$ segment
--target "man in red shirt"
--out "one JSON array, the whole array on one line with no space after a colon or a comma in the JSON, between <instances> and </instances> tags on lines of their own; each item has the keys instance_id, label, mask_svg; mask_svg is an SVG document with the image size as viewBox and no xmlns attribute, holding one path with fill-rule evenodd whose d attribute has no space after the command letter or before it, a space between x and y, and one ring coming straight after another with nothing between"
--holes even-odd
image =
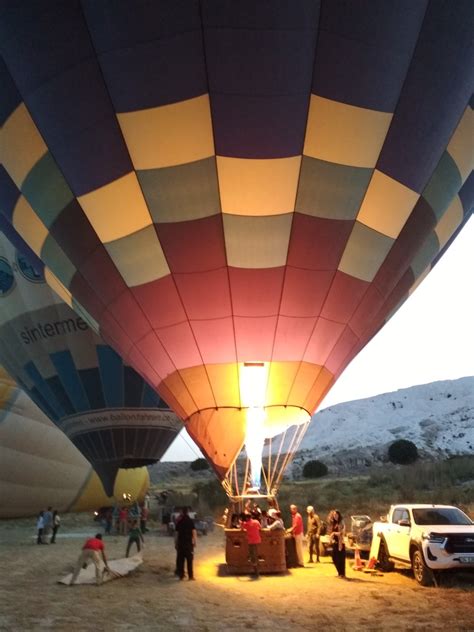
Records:
<instances>
[{"instance_id":1,"label":"man in red shirt","mask_svg":"<svg viewBox=\"0 0 474 632\"><path fill-rule=\"evenodd\" d=\"M241 528L246 531L248 544L249 556L250 561L254 569L254 573L257 578L259 577L258 560L258 546L261 542L261 537L260 533L261 527L259 521L247 514L243 514L242 519Z\"/></svg>"},{"instance_id":2,"label":"man in red shirt","mask_svg":"<svg viewBox=\"0 0 474 632\"><path fill-rule=\"evenodd\" d=\"M290 505L290 510L292 518L292 527L287 532L292 534L295 541L296 554L298 561L298 565L302 567L304 566L304 554L303 547L304 531L303 520L301 515L298 511L297 505Z\"/></svg>"},{"instance_id":3,"label":"man in red shirt","mask_svg":"<svg viewBox=\"0 0 474 632\"><path fill-rule=\"evenodd\" d=\"M86 567L91 560L95 566L96 582L99 586L102 582L99 552L100 551L106 570L109 570L104 548L104 544L102 540L102 534L99 533L94 537L87 540L84 545L77 561L73 575L69 585L73 585L77 579L81 569Z\"/></svg>"}]
</instances>

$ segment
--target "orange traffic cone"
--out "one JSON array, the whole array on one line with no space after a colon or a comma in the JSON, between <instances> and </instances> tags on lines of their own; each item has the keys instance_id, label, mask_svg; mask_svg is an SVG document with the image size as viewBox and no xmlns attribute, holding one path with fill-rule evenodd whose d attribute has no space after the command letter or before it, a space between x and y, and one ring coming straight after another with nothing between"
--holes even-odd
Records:
<instances>
[{"instance_id":1,"label":"orange traffic cone","mask_svg":"<svg viewBox=\"0 0 474 632\"><path fill-rule=\"evenodd\" d=\"M364 564L361 559L360 555L360 551L359 548L355 548L354 553L354 562L353 569L357 571L359 571L363 569L364 568Z\"/></svg>"},{"instance_id":2,"label":"orange traffic cone","mask_svg":"<svg viewBox=\"0 0 474 632\"><path fill-rule=\"evenodd\" d=\"M376 568L377 560L375 557L371 557L368 563L367 568L370 569L374 569Z\"/></svg>"}]
</instances>

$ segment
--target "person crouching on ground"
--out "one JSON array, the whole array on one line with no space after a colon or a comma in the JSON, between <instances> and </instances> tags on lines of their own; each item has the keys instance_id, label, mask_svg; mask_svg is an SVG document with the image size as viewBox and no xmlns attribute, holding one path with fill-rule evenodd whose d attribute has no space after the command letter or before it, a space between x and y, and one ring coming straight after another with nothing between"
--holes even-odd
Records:
<instances>
[{"instance_id":1,"label":"person crouching on ground","mask_svg":"<svg viewBox=\"0 0 474 632\"><path fill-rule=\"evenodd\" d=\"M345 527L341 513L337 510L332 510L328 517L329 529L329 533L332 545L332 559L338 573L338 578L345 578L345 555L346 557L344 540L345 532Z\"/></svg>"},{"instance_id":2,"label":"person crouching on ground","mask_svg":"<svg viewBox=\"0 0 474 632\"><path fill-rule=\"evenodd\" d=\"M292 518L292 527L286 531L289 533L291 533L295 541L296 554L298 562L298 566L304 567L304 554L303 547L304 531L303 520L301 515L298 511L297 505L290 505L290 510Z\"/></svg>"},{"instance_id":3,"label":"person crouching on ground","mask_svg":"<svg viewBox=\"0 0 474 632\"><path fill-rule=\"evenodd\" d=\"M96 582L99 586L102 582L99 553L100 551L106 570L110 570L108 564L105 554L104 544L102 540L102 534L98 533L94 538L89 538L85 543L76 564L74 572L70 582L70 586L74 584L80 572L81 568L85 568L91 561L95 566Z\"/></svg>"},{"instance_id":4,"label":"person crouching on ground","mask_svg":"<svg viewBox=\"0 0 474 632\"><path fill-rule=\"evenodd\" d=\"M188 576L188 580L194 580L193 562L194 550L196 546L197 534L194 522L188 514L188 508L183 506L181 516L176 523L175 532L175 545L177 553L177 573L180 580L184 580L184 564L186 559Z\"/></svg>"},{"instance_id":5,"label":"person crouching on ground","mask_svg":"<svg viewBox=\"0 0 474 632\"><path fill-rule=\"evenodd\" d=\"M254 515L243 514L241 517L241 528L247 533L247 537L250 562L254 569L254 574L257 579L259 577L258 556L258 546L261 542L261 537L260 533L261 527L260 522L256 519Z\"/></svg>"},{"instance_id":6,"label":"person crouching on ground","mask_svg":"<svg viewBox=\"0 0 474 632\"><path fill-rule=\"evenodd\" d=\"M136 544L138 553L141 549L141 543L144 543L144 539L141 530L138 525L138 521L134 520L129 531L129 538L126 551L126 557L128 558L132 544Z\"/></svg>"}]
</instances>

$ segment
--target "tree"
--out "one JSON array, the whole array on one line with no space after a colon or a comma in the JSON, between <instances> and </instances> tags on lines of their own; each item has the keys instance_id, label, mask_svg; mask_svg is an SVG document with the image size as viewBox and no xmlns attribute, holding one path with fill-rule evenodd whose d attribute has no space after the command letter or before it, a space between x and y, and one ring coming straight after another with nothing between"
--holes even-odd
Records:
<instances>
[{"instance_id":1,"label":"tree","mask_svg":"<svg viewBox=\"0 0 474 632\"><path fill-rule=\"evenodd\" d=\"M303 476L306 478L319 478L328 475L328 467L322 462L318 460L311 460L306 463L303 468Z\"/></svg>"},{"instance_id":2,"label":"tree","mask_svg":"<svg viewBox=\"0 0 474 632\"><path fill-rule=\"evenodd\" d=\"M414 463L419 457L417 446L411 441L401 439L394 442L389 446L388 453L389 460L393 463L398 464L402 464L404 465Z\"/></svg>"},{"instance_id":3,"label":"tree","mask_svg":"<svg viewBox=\"0 0 474 632\"><path fill-rule=\"evenodd\" d=\"M190 466L191 470L196 471L200 471L207 470L209 469L209 465L206 459L204 458L198 458L192 462Z\"/></svg>"}]
</instances>

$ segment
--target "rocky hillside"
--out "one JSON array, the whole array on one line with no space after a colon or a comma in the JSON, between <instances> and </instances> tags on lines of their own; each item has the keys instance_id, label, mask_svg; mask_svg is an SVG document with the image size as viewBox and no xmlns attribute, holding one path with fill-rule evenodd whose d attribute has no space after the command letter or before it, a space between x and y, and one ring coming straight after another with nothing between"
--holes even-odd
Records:
<instances>
[{"instance_id":1,"label":"rocky hillside","mask_svg":"<svg viewBox=\"0 0 474 632\"><path fill-rule=\"evenodd\" d=\"M474 377L467 377L456 380L435 382L329 407L315 414L292 464L288 467L287 476L299 477L305 461L318 458L327 464L331 473L339 474L363 472L368 466L381 465L385 462L388 447L394 440L403 438L414 442L424 458L444 458L458 454L474 454ZM168 483L182 476L191 476L197 480L205 480L213 476L212 472L192 473L187 462L167 462L155 465L150 470L152 482Z\"/></svg>"},{"instance_id":2,"label":"rocky hillside","mask_svg":"<svg viewBox=\"0 0 474 632\"><path fill-rule=\"evenodd\" d=\"M326 463L332 472L357 471L371 465L381 464L385 461L388 446L396 439L407 439L414 442L424 457L443 458L457 454L474 454L474 377L467 377L452 381L442 381L400 390L365 399L353 401L326 408L315 414L292 465L291 471L297 476L303 464L309 459L319 459Z\"/></svg>"}]
</instances>

